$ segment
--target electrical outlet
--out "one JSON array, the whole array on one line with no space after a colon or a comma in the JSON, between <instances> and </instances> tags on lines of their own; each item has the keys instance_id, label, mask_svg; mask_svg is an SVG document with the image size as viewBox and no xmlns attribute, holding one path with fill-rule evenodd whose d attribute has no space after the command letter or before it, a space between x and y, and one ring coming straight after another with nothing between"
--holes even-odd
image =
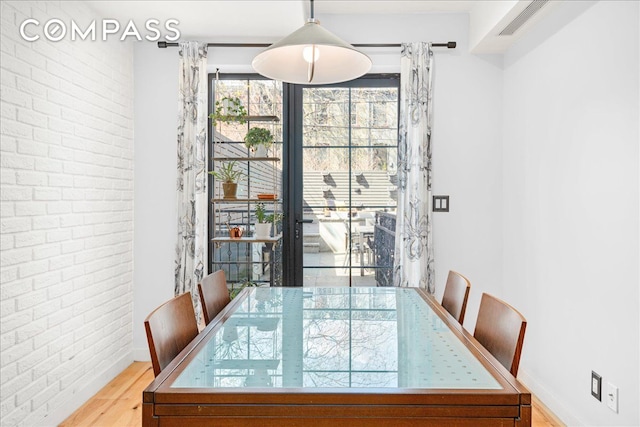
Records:
<instances>
[{"instance_id":1,"label":"electrical outlet","mask_svg":"<svg viewBox=\"0 0 640 427\"><path fill-rule=\"evenodd\" d=\"M618 388L614 385L610 383L607 383L607 406L613 411L617 413L618 413Z\"/></svg>"},{"instance_id":2,"label":"electrical outlet","mask_svg":"<svg viewBox=\"0 0 640 427\"><path fill-rule=\"evenodd\" d=\"M597 400L601 401L601 387L602 381L601 376L596 373L592 370L591 379L591 392L592 396L596 398Z\"/></svg>"}]
</instances>

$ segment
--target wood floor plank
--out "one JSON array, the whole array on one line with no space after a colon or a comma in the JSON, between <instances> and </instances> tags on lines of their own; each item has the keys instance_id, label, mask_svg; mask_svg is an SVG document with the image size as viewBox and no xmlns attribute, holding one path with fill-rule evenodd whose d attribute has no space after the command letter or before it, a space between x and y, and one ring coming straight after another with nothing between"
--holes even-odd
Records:
<instances>
[{"instance_id":1,"label":"wood floor plank","mask_svg":"<svg viewBox=\"0 0 640 427\"><path fill-rule=\"evenodd\" d=\"M136 362L132 364L63 422L60 427L110 426L124 427L128 426L137 427L141 426L141 406L142 392L154 379L153 371L150 363L140 362Z\"/></svg>"},{"instance_id":2,"label":"wood floor plank","mask_svg":"<svg viewBox=\"0 0 640 427\"><path fill-rule=\"evenodd\" d=\"M69 426L80 427L88 426L94 423L99 416L108 410L111 403L111 401L103 399L100 399L95 396L77 410L68 418L64 422L60 424L60 427L65 427Z\"/></svg>"},{"instance_id":3,"label":"wood floor plank","mask_svg":"<svg viewBox=\"0 0 640 427\"><path fill-rule=\"evenodd\" d=\"M147 362L135 362L113 380L63 422L59 427L142 427L142 409L141 400L143 390L153 381L154 377L151 364ZM564 427L534 396L532 412L532 427Z\"/></svg>"},{"instance_id":4,"label":"wood floor plank","mask_svg":"<svg viewBox=\"0 0 640 427\"><path fill-rule=\"evenodd\" d=\"M151 367L144 363L137 362L131 365L121 374L100 391L100 397L107 399L117 399L127 395L129 391L146 373L151 371Z\"/></svg>"},{"instance_id":5,"label":"wood floor plank","mask_svg":"<svg viewBox=\"0 0 640 427\"><path fill-rule=\"evenodd\" d=\"M566 427L566 425L560 421L561 420L554 415L535 395L532 395L533 419L533 426ZM536 421L536 416L537 418L537 424Z\"/></svg>"}]
</instances>

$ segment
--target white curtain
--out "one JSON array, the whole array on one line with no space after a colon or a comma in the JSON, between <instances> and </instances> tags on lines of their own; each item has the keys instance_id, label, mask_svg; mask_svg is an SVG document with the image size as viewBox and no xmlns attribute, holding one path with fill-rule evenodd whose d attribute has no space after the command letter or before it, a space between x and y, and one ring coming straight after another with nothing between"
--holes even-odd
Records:
<instances>
[{"instance_id":1,"label":"white curtain","mask_svg":"<svg viewBox=\"0 0 640 427\"><path fill-rule=\"evenodd\" d=\"M419 287L434 293L435 289L434 257L432 239L431 155L432 91L433 55L429 43L403 43L401 53L401 88L398 160L398 208L396 222L396 231L394 277L394 286Z\"/></svg>"},{"instance_id":2,"label":"white curtain","mask_svg":"<svg viewBox=\"0 0 640 427\"><path fill-rule=\"evenodd\" d=\"M190 290L198 317L200 312L199 298L197 294L197 284L207 272L207 132L207 43L191 42L181 42L179 52L180 58L178 108L177 157L177 210L178 214L175 277L175 296Z\"/></svg>"}]
</instances>

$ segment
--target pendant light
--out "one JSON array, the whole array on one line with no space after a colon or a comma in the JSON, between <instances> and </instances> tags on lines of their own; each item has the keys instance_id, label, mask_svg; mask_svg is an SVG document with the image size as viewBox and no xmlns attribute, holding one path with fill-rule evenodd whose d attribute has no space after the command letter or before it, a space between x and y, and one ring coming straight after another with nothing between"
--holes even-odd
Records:
<instances>
[{"instance_id":1,"label":"pendant light","mask_svg":"<svg viewBox=\"0 0 640 427\"><path fill-rule=\"evenodd\" d=\"M283 39L273 44L254 58L251 65L259 74L272 79L290 83L315 85L337 83L352 80L365 74L370 70L372 63L369 57L322 27L314 17L314 0L310 0L311 8L310 17L302 27Z\"/></svg>"}]
</instances>

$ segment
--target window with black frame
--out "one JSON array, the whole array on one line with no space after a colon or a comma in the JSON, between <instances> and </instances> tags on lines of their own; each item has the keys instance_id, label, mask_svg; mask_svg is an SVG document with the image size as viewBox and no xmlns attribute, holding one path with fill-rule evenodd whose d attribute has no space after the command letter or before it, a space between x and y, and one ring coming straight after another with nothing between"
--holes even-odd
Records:
<instances>
[{"instance_id":1,"label":"window with black frame","mask_svg":"<svg viewBox=\"0 0 640 427\"><path fill-rule=\"evenodd\" d=\"M228 283L240 285L253 284L279 286L282 280L282 203L282 114L283 108L282 83L254 76L238 75L209 76L210 95L209 168L212 173L209 182L210 209L209 214L209 257L210 271L224 270Z\"/></svg>"},{"instance_id":2,"label":"window with black frame","mask_svg":"<svg viewBox=\"0 0 640 427\"><path fill-rule=\"evenodd\" d=\"M296 86L245 75L211 75L210 80L211 95L210 110L214 115L210 131L210 170L217 172L210 182L211 207L209 220L210 246L210 271L223 269L230 283L268 284L272 286L385 286L391 277L394 236L377 222L379 217L394 215L397 205L396 178L399 90L399 75L371 76L334 86ZM255 128L266 128L275 140L267 154L258 155L243 140ZM224 194L224 170L238 173L236 195L230 198ZM269 238L258 238L258 226L263 216L269 216L271 224ZM246 115L243 120L228 116L238 113ZM225 103L231 103L231 114L227 114ZM291 122L283 124L285 111ZM283 176L288 178L283 187Z\"/></svg>"}]
</instances>

